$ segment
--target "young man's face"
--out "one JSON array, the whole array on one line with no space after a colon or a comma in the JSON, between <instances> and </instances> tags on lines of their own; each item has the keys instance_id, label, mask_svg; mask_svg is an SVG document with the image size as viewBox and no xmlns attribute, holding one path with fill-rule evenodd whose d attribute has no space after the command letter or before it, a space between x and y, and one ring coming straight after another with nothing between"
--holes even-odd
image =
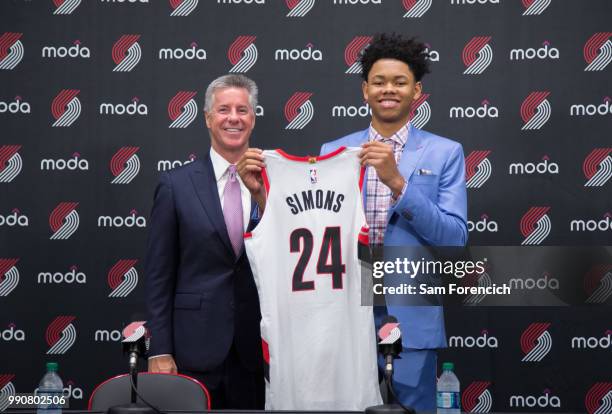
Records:
<instances>
[{"instance_id":1,"label":"young man's face","mask_svg":"<svg viewBox=\"0 0 612 414\"><path fill-rule=\"evenodd\" d=\"M412 103L421 96L421 83L416 81L413 73L407 64L395 59L379 59L374 63L368 75L368 80L363 82L362 87L363 94L372 111L373 120L382 123L407 123Z\"/></svg>"}]
</instances>

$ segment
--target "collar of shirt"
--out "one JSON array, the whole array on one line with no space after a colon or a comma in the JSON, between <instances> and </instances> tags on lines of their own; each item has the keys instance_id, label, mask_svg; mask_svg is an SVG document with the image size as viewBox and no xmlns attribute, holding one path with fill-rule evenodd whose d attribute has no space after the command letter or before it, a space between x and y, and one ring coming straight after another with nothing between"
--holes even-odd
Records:
<instances>
[{"instance_id":1,"label":"collar of shirt","mask_svg":"<svg viewBox=\"0 0 612 414\"><path fill-rule=\"evenodd\" d=\"M226 160L217 152L211 147L210 150L210 156L217 184L223 179L227 178L227 174L229 173L228 168L231 164ZM239 175L236 172L236 176L240 183L242 188L243 184Z\"/></svg>"},{"instance_id":2,"label":"collar of shirt","mask_svg":"<svg viewBox=\"0 0 612 414\"><path fill-rule=\"evenodd\" d=\"M388 141L393 141L393 143L401 146L402 148L408 140L408 134L410 123L410 121L388 138L384 137L370 124L369 128L368 137L368 141L374 141L374 140L383 142Z\"/></svg>"}]
</instances>

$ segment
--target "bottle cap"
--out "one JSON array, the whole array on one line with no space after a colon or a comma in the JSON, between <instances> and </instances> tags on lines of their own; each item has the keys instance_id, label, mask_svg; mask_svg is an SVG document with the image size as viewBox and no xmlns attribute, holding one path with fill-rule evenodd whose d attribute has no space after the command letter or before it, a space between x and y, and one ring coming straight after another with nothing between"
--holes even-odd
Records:
<instances>
[{"instance_id":1,"label":"bottle cap","mask_svg":"<svg viewBox=\"0 0 612 414\"><path fill-rule=\"evenodd\" d=\"M444 362L442 365L443 372L444 371L453 371L454 369L454 363L450 362Z\"/></svg>"},{"instance_id":2,"label":"bottle cap","mask_svg":"<svg viewBox=\"0 0 612 414\"><path fill-rule=\"evenodd\" d=\"M57 372L58 370L58 363L56 362L47 362L46 365L47 371L53 372Z\"/></svg>"}]
</instances>

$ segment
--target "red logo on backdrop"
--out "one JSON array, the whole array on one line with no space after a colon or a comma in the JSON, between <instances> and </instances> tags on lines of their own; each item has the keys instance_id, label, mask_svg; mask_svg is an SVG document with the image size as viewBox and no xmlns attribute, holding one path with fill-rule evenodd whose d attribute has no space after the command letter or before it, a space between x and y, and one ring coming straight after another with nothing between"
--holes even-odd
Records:
<instances>
[{"instance_id":1,"label":"red logo on backdrop","mask_svg":"<svg viewBox=\"0 0 612 414\"><path fill-rule=\"evenodd\" d=\"M524 123L522 130L530 130L539 129L550 119L551 113L551 107L549 101L546 99L550 93L549 91L541 91L539 92L532 92L523 102L520 109L521 118L523 119Z\"/></svg>"},{"instance_id":2,"label":"red logo on backdrop","mask_svg":"<svg viewBox=\"0 0 612 414\"><path fill-rule=\"evenodd\" d=\"M112 59L116 65L113 71L116 72L129 72L140 62L142 55L142 50L138 42L141 35L137 34L133 34L131 35L123 35L114 43L112 50Z\"/></svg>"},{"instance_id":3,"label":"red logo on backdrop","mask_svg":"<svg viewBox=\"0 0 612 414\"><path fill-rule=\"evenodd\" d=\"M136 153L139 149L139 147L122 147L115 153L110 162L110 169L114 177L114 179L110 182L113 184L129 184L136 176L140 170L140 161Z\"/></svg>"},{"instance_id":4,"label":"red logo on backdrop","mask_svg":"<svg viewBox=\"0 0 612 414\"><path fill-rule=\"evenodd\" d=\"M612 60L612 42L609 37L612 37L612 32L598 32L591 36L587 41L583 49L584 58L588 65L585 69L585 71L601 71L605 69Z\"/></svg>"},{"instance_id":5,"label":"red logo on backdrop","mask_svg":"<svg viewBox=\"0 0 612 414\"><path fill-rule=\"evenodd\" d=\"M312 119L314 115L314 108L310 100L313 93L309 92L295 92L287 102L284 108L285 119L289 122L285 129L303 129Z\"/></svg>"},{"instance_id":6,"label":"red logo on backdrop","mask_svg":"<svg viewBox=\"0 0 612 414\"><path fill-rule=\"evenodd\" d=\"M196 92L192 91L179 91L170 101L168 105L168 112L169 118L173 121L169 126L169 128L186 128L196 119L198 110L197 105L194 99Z\"/></svg>"},{"instance_id":7,"label":"red logo on backdrop","mask_svg":"<svg viewBox=\"0 0 612 414\"><path fill-rule=\"evenodd\" d=\"M539 362L550 352L552 345L552 339L550 334L547 329L549 328L551 324L546 322L540 322L538 323L533 323L522 333L520 340L521 349L525 355L522 359L523 362Z\"/></svg>"},{"instance_id":8,"label":"red logo on backdrop","mask_svg":"<svg viewBox=\"0 0 612 414\"><path fill-rule=\"evenodd\" d=\"M522 3L525 9L522 16L535 15L540 15L543 11L547 9L551 3L551 0L522 0Z\"/></svg>"},{"instance_id":9,"label":"red logo on backdrop","mask_svg":"<svg viewBox=\"0 0 612 414\"><path fill-rule=\"evenodd\" d=\"M16 392L14 384L10 381L16 376L13 374L0 374L0 412L4 411L9 405L9 401L8 396L14 396Z\"/></svg>"},{"instance_id":10,"label":"red logo on backdrop","mask_svg":"<svg viewBox=\"0 0 612 414\"><path fill-rule=\"evenodd\" d=\"M612 148L597 148L588 154L583 163L583 172L588 181L583 186L592 187L600 187L606 184L612 176Z\"/></svg>"},{"instance_id":11,"label":"red logo on backdrop","mask_svg":"<svg viewBox=\"0 0 612 414\"><path fill-rule=\"evenodd\" d=\"M107 278L108 284L112 290L108 296L109 297L126 297L134 290L138 282L138 274L134 266L139 261L135 259L121 259L109 270Z\"/></svg>"},{"instance_id":12,"label":"red logo on backdrop","mask_svg":"<svg viewBox=\"0 0 612 414\"><path fill-rule=\"evenodd\" d=\"M489 413L492 407L492 395L488 388L491 384L491 382L485 381L474 381L464 389L461 401L462 409L468 413Z\"/></svg>"},{"instance_id":13,"label":"red logo on backdrop","mask_svg":"<svg viewBox=\"0 0 612 414\"><path fill-rule=\"evenodd\" d=\"M357 36L351 40L345 49L344 56L345 62L348 67L344 73L351 74L362 74L362 68L360 63L358 60L363 50L368 46L372 39L372 36Z\"/></svg>"},{"instance_id":14,"label":"red logo on backdrop","mask_svg":"<svg viewBox=\"0 0 612 414\"><path fill-rule=\"evenodd\" d=\"M0 38L0 70L12 70L20 63L24 55L24 49L23 45L19 39L22 37L23 33L5 32Z\"/></svg>"},{"instance_id":15,"label":"red logo on backdrop","mask_svg":"<svg viewBox=\"0 0 612 414\"><path fill-rule=\"evenodd\" d=\"M50 355L56 355L65 354L74 344L77 336L75 326L71 323L77 318L74 316L58 316L51 322L46 331L46 336L45 336L47 343L50 347L46 354Z\"/></svg>"},{"instance_id":16,"label":"red logo on backdrop","mask_svg":"<svg viewBox=\"0 0 612 414\"><path fill-rule=\"evenodd\" d=\"M590 271L585 274L584 281L584 287L585 291L589 296L586 301L586 303L605 303L612 295L612 265L609 264L595 265Z\"/></svg>"},{"instance_id":17,"label":"red logo on backdrop","mask_svg":"<svg viewBox=\"0 0 612 414\"><path fill-rule=\"evenodd\" d=\"M15 289L19 282L19 272L15 264L20 260L17 258L0 258L0 297L6 297Z\"/></svg>"},{"instance_id":18,"label":"red logo on backdrop","mask_svg":"<svg viewBox=\"0 0 612 414\"><path fill-rule=\"evenodd\" d=\"M52 0L56 8L53 13L55 15L69 15L80 5L82 0Z\"/></svg>"},{"instance_id":19,"label":"red logo on backdrop","mask_svg":"<svg viewBox=\"0 0 612 414\"><path fill-rule=\"evenodd\" d=\"M538 245L542 243L550 233L551 229L551 222L547 213L550 209L550 207L531 207L523 216L520 221L520 231L525 238L521 244L522 245Z\"/></svg>"},{"instance_id":20,"label":"red logo on backdrop","mask_svg":"<svg viewBox=\"0 0 612 414\"><path fill-rule=\"evenodd\" d=\"M76 210L78 203L76 202L60 202L51 213L49 219L49 224L53 232L50 238L52 240L68 239L71 235L75 233L79 226L79 216Z\"/></svg>"},{"instance_id":21,"label":"red logo on backdrop","mask_svg":"<svg viewBox=\"0 0 612 414\"><path fill-rule=\"evenodd\" d=\"M429 121L431 117L431 108L427 100L431 94L422 93L420 97L412 104L411 111L409 117L411 124L416 128L420 129L424 127Z\"/></svg>"},{"instance_id":22,"label":"red logo on backdrop","mask_svg":"<svg viewBox=\"0 0 612 414\"><path fill-rule=\"evenodd\" d=\"M492 166L488 158L488 157L491 152L490 150L477 150L472 152L465 158L466 168L466 188L481 188L491 176L492 170Z\"/></svg>"},{"instance_id":23,"label":"red logo on backdrop","mask_svg":"<svg viewBox=\"0 0 612 414\"><path fill-rule=\"evenodd\" d=\"M290 10L286 16L289 17L304 17L313 7L315 3L315 0L285 0L287 6Z\"/></svg>"},{"instance_id":24,"label":"red logo on backdrop","mask_svg":"<svg viewBox=\"0 0 612 414\"><path fill-rule=\"evenodd\" d=\"M466 67L464 74L482 74L487 67L491 64L493 57L493 52L489 43L492 38L489 36L473 37L465 46L462 53L462 58L463 62Z\"/></svg>"},{"instance_id":25,"label":"red logo on backdrop","mask_svg":"<svg viewBox=\"0 0 612 414\"><path fill-rule=\"evenodd\" d=\"M80 92L80 90L74 89L62 89L51 103L51 111L55 121L52 125L54 127L69 127L76 121L81 114L81 103L77 96Z\"/></svg>"},{"instance_id":26,"label":"red logo on backdrop","mask_svg":"<svg viewBox=\"0 0 612 414\"><path fill-rule=\"evenodd\" d=\"M233 66L229 71L231 73L246 73L256 63L258 56L258 51L254 43L256 39L256 36L248 36L238 36L230 46L227 55L230 62Z\"/></svg>"},{"instance_id":27,"label":"red logo on backdrop","mask_svg":"<svg viewBox=\"0 0 612 414\"><path fill-rule=\"evenodd\" d=\"M169 0L170 5L173 10L170 15L173 16L188 16L196 8L198 4L198 0Z\"/></svg>"},{"instance_id":28,"label":"red logo on backdrop","mask_svg":"<svg viewBox=\"0 0 612 414\"><path fill-rule=\"evenodd\" d=\"M585 404L588 414L607 414L612 413L612 382L597 382L590 388L585 397Z\"/></svg>"},{"instance_id":29,"label":"red logo on backdrop","mask_svg":"<svg viewBox=\"0 0 612 414\"><path fill-rule=\"evenodd\" d=\"M22 159L18 152L21 148L21 145L4 145L0 147L0 183L4 183L11 182L21 171L23 166Z\"/></svg>"},{"instance_id":30,"label":"red logo on backdrop","mask_svg":"<svg viewBox=\"0 0 612 414\"><path fill-rule=\"evenodd\" d=\"M402 3L404 8L407 12L402 16L405 18L420 18L428 11L432 4L432 0L403 0Z\"/></svg>"}]
</instances>

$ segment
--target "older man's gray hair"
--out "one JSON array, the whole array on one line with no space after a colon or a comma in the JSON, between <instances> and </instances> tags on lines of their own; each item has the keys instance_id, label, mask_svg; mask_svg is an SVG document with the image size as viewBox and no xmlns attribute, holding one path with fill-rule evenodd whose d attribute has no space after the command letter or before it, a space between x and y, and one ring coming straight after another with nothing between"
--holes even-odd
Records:
<instances>
[{"instance_id":1,"label":"older man's gray hair","mask_svg":"<svg viewBox=\"0 0 612 414\"><path fill-rule=\"evenodd\" d=\"M255 82L246 76L238 74L228 74L217 78L210 83L206 90L205 99L204 111L209 112L213 106L214 100L214 93L218 90L229 88L242 88L246 89L249 95L249 102L253 111L256 111L258 95L258 88Z\"/></svg>"}]
</instances>

